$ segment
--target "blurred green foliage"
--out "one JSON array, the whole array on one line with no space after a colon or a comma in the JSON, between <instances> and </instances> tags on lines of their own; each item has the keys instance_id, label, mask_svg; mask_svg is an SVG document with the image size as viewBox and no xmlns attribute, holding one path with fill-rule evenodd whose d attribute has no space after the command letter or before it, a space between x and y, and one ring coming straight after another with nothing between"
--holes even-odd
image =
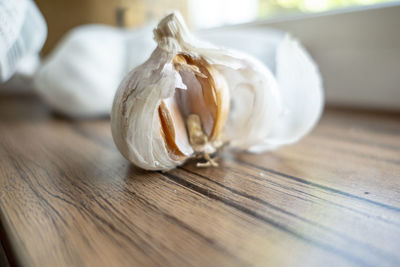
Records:
<instances>
[{"instance_id":1,"label":"blurred green foliage","mask_svg":"<svg viewBox=\"0 0 400 267\"><path fill-rule=\"evenodd\" d=\"M347 7L357 5L366 5L385 2L390 2L390 0L259 0L259 17L270 17L270 16L294 13L303 12L320 12L329 10L339 8Z\"/></svg>"}]
</instances>

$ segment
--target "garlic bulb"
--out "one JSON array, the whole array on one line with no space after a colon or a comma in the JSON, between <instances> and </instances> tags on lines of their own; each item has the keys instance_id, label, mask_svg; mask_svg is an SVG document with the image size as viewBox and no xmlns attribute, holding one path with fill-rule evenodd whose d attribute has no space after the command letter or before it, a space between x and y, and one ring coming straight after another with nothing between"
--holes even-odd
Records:
<instances>
[{"instance_id":1,"label":"garlic bulb","mask_svg":"<svg viewBox=\"0 0 400 267\"><path fill-rule=\"evenodd\" d=\"M166 170L171 169L185 162L189 158L201 156L205 161L204 165L217 165L211 156L226 144L232 149L262 152L297 140L309 131L319 118L323 104L321 81L315 65L294 40L288 37L278 48L278 57L291 57L288 64L277 64L275 77L267 67L254 58L236 51L221 49L195 39L190 33L178 13L172 13L162 20L154 31L154 37L158 45L151 56L147 61L130 72L121 83L115 96L111 116L111 127L114 140L121 153L134 164L144 169L153 170ZM302 82L302 75L312 76L311 82ZM288 46L295 48L291 54L286 54ZM303 97L303 93L312 95ZM297 102L293 97L300 97ZM286 79L296 79L291 82Z\"/></svg>"}]
</instances>

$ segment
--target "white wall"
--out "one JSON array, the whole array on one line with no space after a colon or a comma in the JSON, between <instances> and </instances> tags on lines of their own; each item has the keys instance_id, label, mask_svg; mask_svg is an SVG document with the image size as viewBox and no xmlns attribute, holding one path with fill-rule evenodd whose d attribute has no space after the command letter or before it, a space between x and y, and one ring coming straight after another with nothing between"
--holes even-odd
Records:
<instances>
[{"instance_id":1,"label":"white wall","mask_svg":"<svg viewBox=\"0 0 400 267\"><path fill-rule=\"evenodd\" d=\"M335 11L320 15L303 15L296 18L262 21L239 26L239 28L245 28L272 27L288 31L301 40L318 64L324 79L328 103L355 107L359 106L386 109L395 109L400 110L400 2L371 7L351 9L346 11Z\"/></svg>"}]
</instances>

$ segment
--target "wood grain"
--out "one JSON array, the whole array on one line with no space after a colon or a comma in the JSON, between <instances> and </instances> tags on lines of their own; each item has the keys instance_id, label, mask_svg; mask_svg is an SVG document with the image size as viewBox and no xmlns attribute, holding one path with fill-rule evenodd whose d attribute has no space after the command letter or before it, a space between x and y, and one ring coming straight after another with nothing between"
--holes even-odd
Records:
<instances>
[{"instance_id":1,"label":"wood grain","mask_svg":"<svg viewBox=\"0 0 400 267\"><path fill-rule=\"evenodd\" d=\"M317 128L300 143L261 155L241 154L225 154L219 168L198 169L193 162L166 173L144 171L134 167L119 154L111 138L108 119L80 121L69 120L55 116L35 97L0 97L0 194L1 240L11 264L21 266L267 266L396 266L400 265L400 120L399 114L363 112L336 109L326 111Z\"/></svg>"}]
</instances>

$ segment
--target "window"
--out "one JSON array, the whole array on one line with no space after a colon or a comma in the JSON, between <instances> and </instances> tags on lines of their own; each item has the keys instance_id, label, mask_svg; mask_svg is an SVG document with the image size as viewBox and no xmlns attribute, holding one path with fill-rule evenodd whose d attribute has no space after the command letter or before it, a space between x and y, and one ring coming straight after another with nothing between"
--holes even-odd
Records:
<instances>
[{"instance_id":1,"label":"window","mask_svg":"<svg viewBox=\"0 0 400 267\"><path fill-rule=\"evenodd\" d=\"M393 0L248 0L244 1L240 0L189 0L187 5L188 9L188 18L193 26L197 28L204 28L215 27L230 24L245 23L261 19L295 15L301 13L311 13L322 12L337 9L350 7L371 5L386 2L393 2ZM176 8L181 9L182 6L176 6L172 3L171 8ZM182 13L187 13L183 9Z\"/></svg>"}]
</instances>

